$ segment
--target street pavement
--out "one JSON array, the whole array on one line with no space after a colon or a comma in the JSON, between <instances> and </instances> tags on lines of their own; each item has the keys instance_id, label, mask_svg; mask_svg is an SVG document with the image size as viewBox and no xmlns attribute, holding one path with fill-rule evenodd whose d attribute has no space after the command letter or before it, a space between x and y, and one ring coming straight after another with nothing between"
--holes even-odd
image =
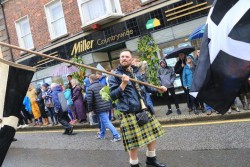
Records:
<instances>
[{"instance_id":1,"label":"street pavement","mask_svg":"<svg viewBox=\"0 0 250 167\"><path fill-rule=\"evenodd\" d=\"M158 105L154 107L155 109L155 114L159 121L163 124L187 123L192 122L201 122L205 121L222 120L228 120L237 119L250 118L250 110L243 110L242 104L238 104L240 111L241 112L237 112L233 110L231 114L227 114L223 115L214 113L211 114L213 115L208 115L205 113L200 112L200 114L196 116L193 112L189 113L187 108L187 104L186 103L182 103L179 105L182 112L181 116L176 113L175 105L172 105L172 109L173 113L169 115L166 115L167 109L168 109L166 105ZM50 126L41 126L35 127L31 124L30 126L24 129L18 129L18 131L31 131L46 130L50 129L53 130L58 129L62 129L61 125L54 126L48 125ZM90 126L88 122L84 124L75 124L74 127L76 129L90 128L97 127L97 125L95 126ZM112 123L117 127L119 127L120 121L118 118L117 120Z\"/></svg>"},{"instance_id":2,"label":"street pavement","mask_svg":"<svg viewBox=\"0 0 250 167\"><path fill-rule=\"evenodd\" d=\"M193 123L186 124L164 125L166 132L164 136L157 141L157 155L159 159L170 167L250 167L250 161L249 157L250 153L250 119L242 119L231 121L220 121ZM49 131L34 131L18 132L15 137L19 140L13 142L4 162L3 167L33 167L37 166L42 167L125 167L129 166L127 153L123 149L122 141L114 143L110 141L112 138L111 134L107 131L107 139L103 140L95 139L96 129L80 129L75 131L76 134L71 136L62 135L63 130ZM140 161L145 167L145 148L141 148L139 154Z\"/></svg>"}]
</instances>

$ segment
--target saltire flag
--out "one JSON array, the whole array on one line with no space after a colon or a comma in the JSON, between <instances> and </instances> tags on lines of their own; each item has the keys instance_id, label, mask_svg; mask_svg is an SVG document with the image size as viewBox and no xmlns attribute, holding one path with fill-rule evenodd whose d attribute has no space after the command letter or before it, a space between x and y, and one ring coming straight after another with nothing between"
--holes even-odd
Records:
<instances>
[{"instance_id":1,"label":"saltire flag","mask_svg":"<svg viewBox=\"0 0 250 167\"><path fill-rule=\"evenodd\" d=\"M250 74L250 0L216 0L208 15L206 29L202 41L199 59L194 76L190 94L206 103L222 114L225 114L233 103L239 92L241 85L246 81Z\"/></svg>"},{"instance_id":2,"label":"saltire flag","mask_svg":"<svg viewBox=\"0 0 250 167\"><path fill-rule=\"evenodd\" d=\"M27 91L35 70L34 68L21 65L6 61L7 60L0 59L0 88L0 134L0 167L2 164L15 134L18 122L18 117L20 113L22 103Z\"/></svg>"}]
</instances>

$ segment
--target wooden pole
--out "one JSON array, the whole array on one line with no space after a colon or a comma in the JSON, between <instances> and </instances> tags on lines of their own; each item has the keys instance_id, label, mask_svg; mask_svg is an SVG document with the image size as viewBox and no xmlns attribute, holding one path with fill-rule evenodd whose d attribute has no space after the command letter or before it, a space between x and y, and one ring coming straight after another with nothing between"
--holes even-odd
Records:
<instances>
[{"instance_id":1,"label":"wooden pole","mask_svg":"<svg viewBox=\"0 0 250 167\"><path fill-rule=\"evenodd\" d=\"M98 69L94 67L88 66L87 65L74 62L73 62L69 60L64 59L52 56L47 55L45 54L30 50L18 47L14 45L9 44L2 42L0 42L0 45L15 49L23 51L37 55L43 57L56 60L62 62L68 63L73 65L82 67L97 71L99 71L103 73L104 73L117 77L122 78L122 76L117 74L112 73L107 71ZM157 89L161 88L160 87L144 82L130 78L130 81L137 82L137 83L152 87Z\"/></svg>"},{"instance_id":2,"label":"wooden pole","mask_svg":"<svg viewBox=\"0 0 250 167\"><path fill-rule=\"evenodd\" d=\"M2 48L0 45L0 58L3 59Z\"/></svg>"}]
</instances>

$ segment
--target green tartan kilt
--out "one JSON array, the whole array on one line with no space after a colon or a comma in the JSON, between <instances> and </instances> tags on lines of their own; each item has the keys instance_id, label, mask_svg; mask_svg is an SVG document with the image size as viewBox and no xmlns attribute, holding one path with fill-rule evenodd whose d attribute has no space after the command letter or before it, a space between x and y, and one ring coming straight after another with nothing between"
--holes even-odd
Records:
<instances>
[{"instance_id":1,"label":"green tartan kilt","mask_svg":"<svg viewBox=\"0 0 250 167\"><path fill-rule=\"evenodd\" d=\"M155 117L155 115L151 115L148 111L147 113L149 117L148 123L142 126L138 126L135 114L131 113L125 114L124 112L122 115L121 126L120 124L121 131L123 138L123 143L126 151L136 148L138 148L151 143L151 142L164 135L165 132L158 120Z\"/></svg>"}]
</instances>

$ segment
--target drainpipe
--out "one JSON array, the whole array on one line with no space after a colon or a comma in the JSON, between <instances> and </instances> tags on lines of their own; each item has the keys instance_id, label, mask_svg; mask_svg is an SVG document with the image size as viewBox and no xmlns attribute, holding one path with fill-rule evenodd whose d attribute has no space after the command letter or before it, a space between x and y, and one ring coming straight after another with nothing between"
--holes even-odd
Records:
<instances>
[{"instance_id":1,"label":"drainpipe","mask_svg":"<svg viewBox=\"0 0 250 167\"><path fill-rule=\"evenodd\" d=\"M2 2L2 0L0 0L2 10L3 16L5 27L6 32L7 36L7 40L10 45L10 39L9 32L7 26L5 14L4 9ZM12 48L8 48L10 49L11 59L11 61L14 62L13 51L12 53Z\"/></svg>"}]
</instances>

